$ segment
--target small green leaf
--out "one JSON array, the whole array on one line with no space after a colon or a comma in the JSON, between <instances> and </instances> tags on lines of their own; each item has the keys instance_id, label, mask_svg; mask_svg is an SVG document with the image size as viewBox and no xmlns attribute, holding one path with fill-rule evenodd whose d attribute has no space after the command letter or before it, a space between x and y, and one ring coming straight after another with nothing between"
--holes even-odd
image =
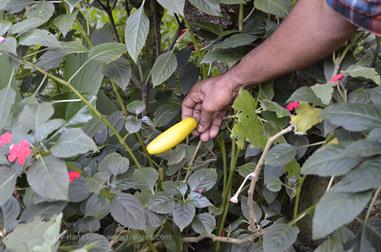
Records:
<instances>
[{"instance_id":1,"label":"small green leaf","mask_svg":"<svg viewBox=\"0 0 381 252\"><path fill-rule=\"evenodd\" d=\"M227 38L223 41L215 45L214 48L224 49L233 48L234 48L247 45L253 42L257 39L257 37L253 35L245 33L237 33L239 34L235 34Z\"/></svg>"},{"instance_id":2,"label":"small green leaf","mask_svg":"<svg viewBox=\"0 0 381 252\"><path fill-rule=\"evenodd\" d=\"M105 157L99 165L98 170L99 171L105 171L109 172L114 176L124 173L129 169L130 163L129 159L126 158L117 153L111 153Z\"/></svg>"},{"instance_id":3,"label":"small green leaf","mask_svg":"<svg viewBox=\"0 0 381 252\"><path fill-rule=\"evenodd\" d=\"M159 178L159 175L156 169L148 167L148 168L136 169L133 175L134 182L136 187L142 190L148 190L153 193L154 193L154 188L156 183Z\"/></svg>"},{"instance_id":4,"label":"small green leaf","mask_svg":"<svg viewBox=\"0 0 381 252\"><path fill-rule=\"evenodd\" d=\"M199 169L192 173L189 177L187 181L187 183L192 191L195 191L202 192L210 190L215 184L217 180L217 173L215 169Z\"/></svg>"},{"instance_id":5,"label":"small green leaf","mask_svg":"<svg viewBox=\"0 0 381 252\"><path fill-rule=\"evenodd\" d=\"M145 44L148 35L149 29L149 20L144 12L144 6L142 5L141 7L128 17L126 24L125 33L125 37L127 50L134 62L137 63L138 57L141 51Z\"/></svg>"},{"instance_id":6,"label":"small green leaf","mask_svg":"<svg viewBox=\"0 0 381 252\"><path fill-rule=\"evenodd\" d=\"M183 231L185 227L186 227L191 223L194 218L195 214L196 211L194 206L190 204L184 203L179 203L181 204L177 204L175 209L173 212L173 219L175 223L180 229L180 231Z\"/></svg>"},{"instance_id":7,"label":"small green leaf","mask_svg":"<svg viewBox=\"0 0 381 252\"><path fill-rule=\"evenodd\" d=\"M321 100L324 105L328 105L330 102L331 101L334 89L331 83L326 83L328 84L317 84L310 87L316 96L317 97Z\"/></svg>"},{"instance_id":8,"label":"small green leaf","mask_svg":"<svg viewBox=\"0 0 381 252\"><path fill-rule=\"evenodd\" d=\"M3 205L12 195L15 188L16 182L18 176L16 172L12 169L7 167L4 167L0 166L0 205Z\"/></svg>"},{"instance_id":9,"label":"small green leaf","mask_svg":"<svg viewBox=\"0 0 381 252\"><path fill-rule=\"evenodd\" d=\"M182 16L184 16L184 12L185 0L158 0L159 4L163 6L166 9L174 13L178 14Z\"/></svg>"},{"instance_id":10,"label":"small green leaf","mask_svg":"<svg viewBox=\"0 0 381 252\"><path fill-rule=\"evenodd\" d=\"M175 55L173 51L170 51L160 55L156 60L153 66L152 71L152 76L153 86L155 87L161 84L167 80L175 71L177 67L177 60Z\"/></svg>"},{"instance_id":11,"label":"small green leaf","mask_svg":"<svg viewBox=\"0 0 381 252\"><path fill-rule=\"evenodd\" d=\"M127 109L129 112L134 114L137 115L142 114L145 109L145 105L142 101L138 100L130 102L127 106Z\"/></svg>"},{"instance_id":12,"label":"small green leaf","mask_svg":"<svg viewBox=\"0 0 381 252\"><path fill-rule=\"evenodd\" d=\"M295 147L289 144L278 144L280 145L276 145L272 148L270 150L265 159L265 163L266 165L277 166L281 166L285 165L290 162L294 159L296 154L296 150Z\"/></svg>"},{"instance_id":13,"label":"small green leaf","mask_svg":"<svg viewBox=\"0 0 381 252\"><path fill-rule=\"evenodd\" d=\"M221 11L220 6L218 0L189 0L190 3L201 11L211 15L219 16L221 15Z\"/></svg>"},{"instance_id":14,"label":"small green leaf","mask_svg":"<svg viewBox=\"0 0 381 252\"><path fill-rule=\"evenodd\" d=\"M52 154L57 157L66 158L76 156L80 154L84 154L90 151L97 151L98 149L96 145L92 139L88 136L79 128L73 128L75 129L70 129L63 133L59 138L55 145L51 149Z\"/></svg>"},{"instance_id":15,"label":"small green leaf","mask_svg":"<svg viewBox=\"0 0 381 252\"><path fill-rule=\"evenodd\" d=\"M104 64L107 64L118 59L121 55L125 53L125 48L123 44L114 42L109 42L111 43L106 43L98 45L90 49L88 57L88 61L93 61Z\"/></svg>"},{"instance_id":16,"label":"small green leaf","mask_svg":"<svg viewBox=\"0 0 381 252\"><path fill-rule=\"evenodd\" d=\"M286 250L296 241L299 231L298 227L294 226L284 223L276 223L267 228L263 237L263 246L264 252L277 252Z\"/></svg>"},{"instance_id":17,"label":"small green leaf","mask_svg":"<svg viewBox=\"0 0 381 252\"><path fill-rule=\"evenodd\" d=\"M69 178L65 162L52 156L48 156L46 157L40 157L27 171L27 178L28 182L34 191L40 195L47 198L58 200L67 200L68 196Z\"/></svg>"},{"instance_id":18,"label":"small green leaf","mask_svg":"<svg viewBox=\"0 0 381 252\"><path fill-rule=\"evenodd\" d=\"M377 106L370 104L354 104L346 103L344 104L335 104L326 108L322 114L324 118L328 120L331 124L342 127L350 131L360 131L369 130L377 127L381 127L381 108Z\"/></svg>"},{"instance_id":19,"label":"small green leaf","mask_svg":"<svg viewBox=\"0 0 381 252\"><path fill-rule=\"evenodd\" d=\"M256 8L266 13L272 14L279 17L285 17L288 13L292 7L292 2L289 0L257 0L254 2L255 8Z\"/></svg>"},{"instance_id":20,"label":"small green leaf","mask_svg":"<svg viewBox=\"0 0 381 252\"><path fill-rule=\"evenodd\" d=\"M167 214L172 213L175 208L175 202L172 196L165 192L157 192L150 200L148 209L159 214Z\"/></svg>"},{"instance_id":21,"label":"small green leaf","mask_svg":"<svg viewBox=\"0 0 381 252\"><path fill-rule=\"evenodd\" d=\"M145 226L145 216L144 209L140 202L136 198L136 197L130 194L124 193L119 193L113 200L111 206L111 214L114 219L122 225L132 229L144 230Z\"/></svg>"},{"instance_id":22,"label":"small green leaf","mask_svg":"<svg viewBox=\"0 0 381 252\"><path fill-rule=\"evenodd\" d=\"M346 147L342 145L329 145L319 149L309 157L303 165L301 172L303 174L312 174L322 176L339 176L345 174L357 165L360 161L361 157L349 155L346 151Z\"/></svg>"},{"instance_id":23,"label":"small green leaf","mask_svg":"<svg viewBox=\"0 0 381 252\"><path fill-rule=\"evenodd\" d=\"M360 77L371 80L378 85L380 85L381 83L380 75L377 72L374 68L367 67L355 65L351 66L344 72L347 73L351 76L351 77L356 78Z\"/></svg>"},{"instance_id":24,"label":"small green leaf","mask_svg":"<svg viewBox=\"0 0 381 252\"><path fill-rule=\"evenodd\" d=\"M203 235L210 235L214 229L216 225L216 221L214 216L209 213L202 213L198 215L197 215L193 221L192 226L193 230L197 233Z\"/></svg>"},{"instance_id":25,"label":"small green leaf","mask_svg":"<svg viewBox=\"0 0 381 252\"><path fill-rule=\"evenodd\" d=\"M331 233L342 226L350 222L354 219L361 213L368 203L372 195L372 192L352 193L343 193L328 191L320 200L317 205L313 218L313 238L318 239L322 238Z\"/></svg>"},{"instance_id":26,"label":"small green leaf","mask_svg":"<svg viewBox=\"0 0 381 252\"><path fill-rule=\"evenodd\" d=\"M338 192L359 192L368 190L374 188L376 188L381 185L381 158L378 157L373 159L368 160L361 164L360 167L350 172L340 181L332 188L333 191Z\"/></svg>"},{"instance_id":27,"label":"small green leaf","mask_svg":"<svg viewBox=\"0 0 381 252\"><path fill-rule=\"evenodd\" d=\"M312 107L307 103L301 103L299 107L299 108L296 109L296 115L291 115L291 122L293 126L294 124L295 130L296 132L302 134L306 134L307 130L308 130L314 126L322 121L321 114L322 109Z\"/></svg>"},{"instance_id":28,"label":"small green leaf","mask_svg":"<svg viewBox=\"0 0 381 252\"><path fill-rule=\"evenodd\" d=\"M19 43L20 45L29 46L33 46L37 45L47 47L55 48L59 48L61 45L55 36L51 33L45 30L36 29L22 37Z\"/></svg>"}]
</instances>

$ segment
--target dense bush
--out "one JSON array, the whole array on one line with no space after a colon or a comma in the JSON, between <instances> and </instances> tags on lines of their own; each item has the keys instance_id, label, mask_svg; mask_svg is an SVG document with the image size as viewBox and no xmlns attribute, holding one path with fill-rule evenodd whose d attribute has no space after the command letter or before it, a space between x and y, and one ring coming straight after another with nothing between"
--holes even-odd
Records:
<instances>
[{"instance_id":1,"label":"dense bush","mask_svg":"<svg viewBox=\"0 0 381 252\"><path fill-rule=\"evenodd\" d=\"M381 218L372 212L380 192L381 178L381 105L379 40L367 32L358 31L344 47L328 58L306 69L258 87L251 91L241 90L216 140L202 143L194 136L162 156L149 156L144 146L160 132L179 120L182 99L196 81L222 73L272 33L291 8L294 0L188 0L149 0L145 1L91 0L37 1L27 0L0 0L0 6L0 222L1 232L0 249L7 251L188 251L295 251L311 251L318 246L317 251L381 251ZM311 174L328 178L329 183L308 183ZM312 215L312 233L300 223L310 221ZM324 195L320 199L311 197L310 192Z\"/></svg>"}]
</instances>

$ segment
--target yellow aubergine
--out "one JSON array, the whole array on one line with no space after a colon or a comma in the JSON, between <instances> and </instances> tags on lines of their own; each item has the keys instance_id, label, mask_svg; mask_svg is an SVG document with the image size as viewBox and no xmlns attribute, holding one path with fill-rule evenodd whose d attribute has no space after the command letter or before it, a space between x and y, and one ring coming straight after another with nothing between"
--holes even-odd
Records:
<instances>
[{"instance_id":1,"label":"yellow aubergine","mask_svg":"<svg viewBox=\"0 0 381 252\"><path fill-rule=\"evenodd\" d=\"M146 149L150 155L155 155L163 153L171 149L183 141L184 141L187 136L197 127L198 123L196 119L189 117L174 125L162 133L149 143Z\"/></svg>"}]
</instances>

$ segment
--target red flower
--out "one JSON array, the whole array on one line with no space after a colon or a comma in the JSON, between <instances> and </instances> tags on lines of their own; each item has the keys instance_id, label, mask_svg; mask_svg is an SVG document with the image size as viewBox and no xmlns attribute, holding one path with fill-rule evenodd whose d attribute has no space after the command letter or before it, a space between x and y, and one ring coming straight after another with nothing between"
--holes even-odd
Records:
<instances>
[{"instance_id":1,"label":"red flower","mask_svg":"<svg viewBox=\"0 0 381 252\"><path fill-rule=\"evenodd\" d=\"M0 148L4 145L8 144L12 141L13 135L9 132L8 132L4 133L4 134L0 136Z\"/></svg>"},{"instance_id":2,"label":"red flower","mask_svg":"<svg viewBox=\"0 0 381 252\"><path fill-rule=\"evenodd\" d=\"M69 173L68 171L69 179L70 183L71 183L80 178L81 174L80 172L74 171L70 171Z\"/></svg>"},{"instance_id":3,"label":"red flower","mask_svg":"<svg viewBox=\"0 0 381 252\"><path fill-rule=\"evenodd\" d=\"M32 154L32 150L30 149L30 145L28 141L26 140L22 140L20 143L11 145L10 150L10 152L8 156L8 161L13 162L17 160L18 164L22 166L25 164L27 158Z\"/></svg>"},{"instance_id":4,"label":"red flower","mask_svg":"<svg viewBox=\"0 0 381 252\"><path fill-rule=\"evenodd\" d=\"M342 73L338 73L340 74L337 74L331 78L330 82L337 82L344 78L346 76Z\"/></svg>"},{"instance_id":5,"label":"red flower","mask_svg":"<svg viewBox=\"0 0 381 252\"><path fill-rule=\"evenodd\" d=\"M0 36L0 44L4 43L6 39L2 36Z\"/></svg>"},{"instance_id":6,"label":"red flower","mask_svg":"<svg viewBox=\"0 0 381 252\"><path fill-rule=\"evenodd\" d=\"M298 101L293 101L287 104L287 109L290 113L291 112L296 109L299 108L300 104L300 102Z\"/></svg>"}]
</instances>

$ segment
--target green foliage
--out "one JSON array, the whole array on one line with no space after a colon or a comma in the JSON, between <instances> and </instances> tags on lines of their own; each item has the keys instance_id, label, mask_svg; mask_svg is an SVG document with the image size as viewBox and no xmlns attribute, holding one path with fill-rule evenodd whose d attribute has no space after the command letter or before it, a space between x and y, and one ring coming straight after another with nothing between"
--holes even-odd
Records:
<instances>
[{"instance_id":1,"label":"green foliage","mask_svg":"<svg viewBox=\"0 0 381 252\"><path fill-rule=\"evenodd\" d=\"M203 143L191 137L170 151L159 156L149 156L144 146L159 133L179 120L182 100L197 81L220 74L238 62L247 52L261 44L287 15L295 1L287 0L157 0L133 1L111 0L69 0L59 1L1 0L0 5L0 35L6 39L0 46L0 195L0 250L21 251L154 251L155 246L161 251L183 251L202 248L208 251L290 251L316 248L304 243L300 236L321 240L315 251L381 251L381 219L372 213L381 187L381 104L379 40L361 30L346 44L346 48L312 66L253 89L240 91L223 123L221 132L215 140ZM245 185L236 205L229 201L245 176L248 181L256 180L253 201L249 197ZM328 187L320 188L307 182L310 175L331 178ZM312 214L312 238L299 222ZM268 140L284 128L289 132L280 136L264 149ZM334 83L330 82L332 75L341 72L346 78ZM297 101L300 107L287 111L287 102ZM250 175L261 162L263 170L254 178ZM308 202L310 191L323 197ZM12 138L7 140L5 133L12 133Z\"/></svg>"}]
</instances>

